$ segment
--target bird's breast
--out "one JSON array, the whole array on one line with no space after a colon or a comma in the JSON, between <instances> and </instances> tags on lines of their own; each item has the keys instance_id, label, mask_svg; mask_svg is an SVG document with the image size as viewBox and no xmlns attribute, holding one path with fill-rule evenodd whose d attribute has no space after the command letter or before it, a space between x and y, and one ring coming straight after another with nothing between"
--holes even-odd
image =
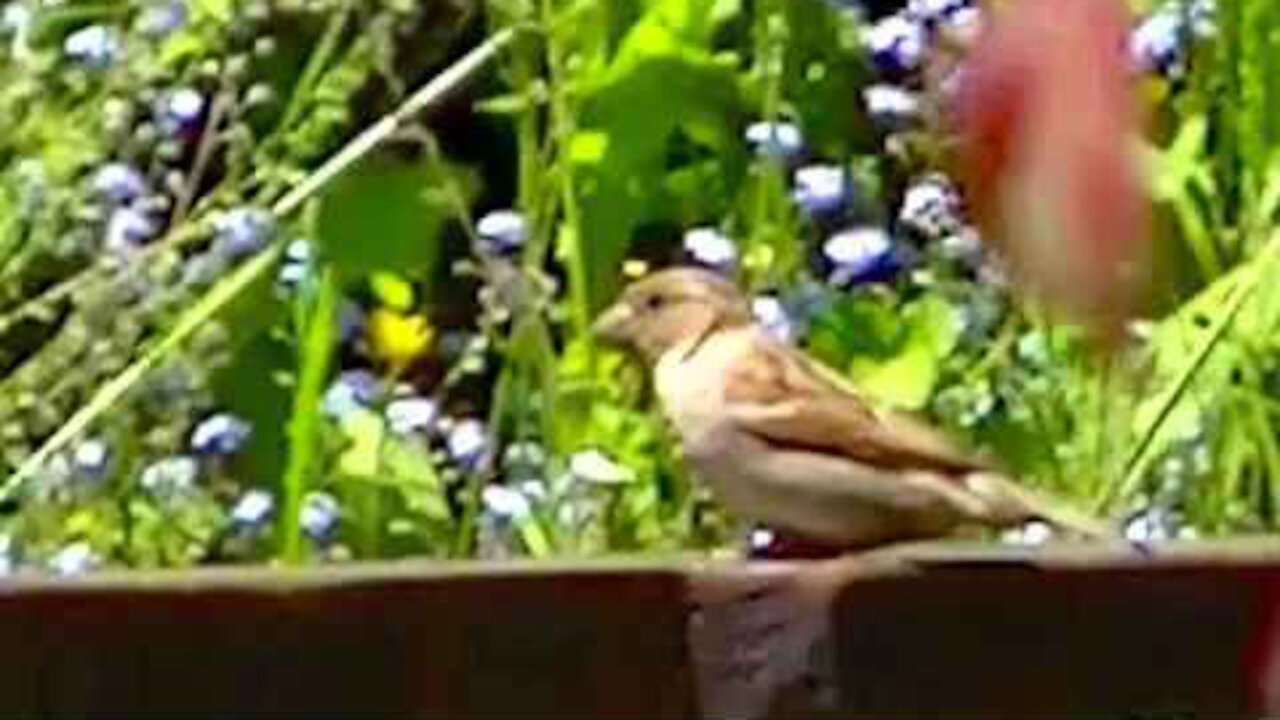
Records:
<instances>
[{"instance_id":1,"label":"bird's breast","mask_svg":"<svg viewBox=\"0 0 1280 720\"><path fill-rule=\"evenodd\" d=\"M725 388L732 366L749 347L746 335L736 332L719 332L704 340L693 349L677 346L663 356L656 365L654 374L655 388L667 417L681 436L686 455L697 454L708 443L714 442L718 432L726 423Z\"/></svg>"}]
</instances>

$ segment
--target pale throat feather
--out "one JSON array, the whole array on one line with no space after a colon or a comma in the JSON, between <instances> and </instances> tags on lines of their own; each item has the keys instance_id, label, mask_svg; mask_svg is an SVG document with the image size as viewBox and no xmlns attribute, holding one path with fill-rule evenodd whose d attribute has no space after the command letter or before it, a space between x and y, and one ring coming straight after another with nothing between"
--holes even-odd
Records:
<instances>
[{"instance_id":1,"label":"pale throat feather","mask_svg":"<svg viewBox=\"0 0 1280 720\"><path fill-rule=\"evenodd\" d=\"M696 444L703 434L725 416L724 384L731 368L742 354L749 351L754 334L754 328L744 327L717 331L705 336L689 338L678 343L661 356L654 369L654 385L667 417L679 430L686 444Z\"/></svg>"}]
</instances>

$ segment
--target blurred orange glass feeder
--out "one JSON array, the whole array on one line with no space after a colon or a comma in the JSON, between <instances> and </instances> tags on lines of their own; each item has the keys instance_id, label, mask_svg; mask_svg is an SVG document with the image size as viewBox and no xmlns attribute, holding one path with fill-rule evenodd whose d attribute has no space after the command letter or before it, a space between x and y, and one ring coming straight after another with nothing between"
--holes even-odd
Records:
<instances>
[{"instance_id":1,"label":"blurred orange glass feeder","mask_svg":"<svg viewBox=\"0 0 1280 720\"><path fill-rule=\"evenodd\" d=\"M1118 340L1126 321L1135 313L1149 276L1151 260L1147 202L1134 145L1142 127L1136 85L1127 54L1129 19L1124 0L1020 0L1000 4L967 57L958 87L956 116L961 143L960 172L973 217L986 238L1007 263L1019 291L1044 301L1058 316L1091 329L1108 347Z\"/></svg>"}]
</instances>

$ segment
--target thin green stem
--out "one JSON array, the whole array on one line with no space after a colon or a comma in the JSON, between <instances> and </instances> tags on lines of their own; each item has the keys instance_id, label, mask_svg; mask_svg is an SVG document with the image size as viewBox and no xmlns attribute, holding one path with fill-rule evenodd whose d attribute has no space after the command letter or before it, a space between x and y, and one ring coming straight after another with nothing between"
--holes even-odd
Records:
<instances>
[{"instance_id":1,"label":"thin green stem","mask_svg":"<svg viewBox=\"0 0 1280 720\"><path fill-rule=\"evenodd\" d=\"M591 296L590 276L581 229L581 214L573 170L563 158L576 130L567 88L571 85L565 50L561 45L559 32L548 32L545 36L545 61L547 66L550 101L550 122L558 154L562 159L553 172L558 181L562 218L560 230L565 241L562 247L565 254L569 279L570 317L573 334L584 344L590 373L594 376L595 352L593 339L590 332ZM540 22L543 27L552 28L555 24L556 3L552 0L539 0Z\"/></svg>"},{"instance_id":2,"label":"thin green stem","mask_svg":"<svg viewBox=\"0 0 1280 720\"><path fill-rule=\"evenodd\" d=\"M1270 270L1273 258L1280 243L1280 231L1277 231L1247 269L1247 274L1239 280L1223 311L1216 318L1205 339L1163 398L1156 413L1141 434L1138 442L1125 465L1126 474L1122 482L1103 495L1098 503L1099 510L1104 508L1117 498L1127 498L1137 490L1154 455L1155 441L1164 425L1186 393L1213 352L1225 338L1228 330L1248 299L1252 296L1260 279Z\"/></svg>"},{"instance_id":3,"label":"thin green stem","mask_svg":"<svg viewBox=\"0 0 1280 720\"><path fill-rule=\"evenodd\" d=\"M320 405L336 341L335 320L339 289L333 268L324 268L319 274L313 306L307 308L300 328L299 359L299 378L288 428L289 454L282 481L283 491L281 538L281 554L286 563L296 564L302 560L303 552L300 516L303 500L318 457L319 435L321 427Z\"/></svg>"},{"instance_id":4,"label":"thin green stem","mask_svg":"<svg viewBox=\"0 0 1280 720\"><path fill-rule=\"evenodd\" d=\"M783 167L781 159L768 155L762 165L762 174L756 186L752 223L748 237L745 268L748 273L748 281L753 282L768 275L777 265L778 248L770 248L771 243L778 235L777 228L782 219L778 214L779 206L776 200L783 185ZM782 40L785 35L785 16L776 2L763 2L754 20L754 49L756 69L763 87L763 120L774 124L781 114L785 52ZM763 267L754 267L765 256L769 260Z\"/></svg>"}]
</instances>

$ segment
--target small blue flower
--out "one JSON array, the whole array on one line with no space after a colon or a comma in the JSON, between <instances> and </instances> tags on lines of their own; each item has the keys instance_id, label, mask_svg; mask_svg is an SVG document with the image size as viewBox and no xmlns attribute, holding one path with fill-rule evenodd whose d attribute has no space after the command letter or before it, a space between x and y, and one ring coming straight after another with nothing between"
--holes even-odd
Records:
<instances>
[{"instance_id":1,"label":"small blue flower","mask_svg":"<svg viewBox=\"0 0 1280 720\"><path fill-rule=\"evenodd\" d=\"M191 434L190 445L192 452L203 455L230 455L239 451L252 434L252 427L250 423L229 413L218 413L207 418L198 424Z\"/></svg>"},{"instance_id":2,"label":"small blue flower","mask_svg":"<svg viewBox=\"0 0 1280 720\"><path fill-rule=\"evenodd\" d=\"M823 246L823 253L832 266L829 278L833 284L844 286L883 279L889 276L898 269L892 239L882 228L867 226L842 231L829 238Z\"/></svg>"},{"instance_id":3,"label":"small blue flower","mask_svg":"<svg viewBox=\"0 0 1280 720\"><path fill-rule=\"evenodd\" d=\"M758 121L749 125L745 132L745 139L757 155L786 161L799 156L804 150L803 137L798 127L794 123Z\"/></svg>"},{"instance_id":4,"label":"small blue flower","mask_svg":"<svg viewBox=\"0 0 1280 720\"><path fill-rule=\"evenodd\" d=\"M101 25L90 25L72 33L65 38L63 48L65 54L71 59L91 69L104 69L112 65L118 58L121 52L121 41L118 31L114 28Z\"/></svg>"},{"instance_id":5,"label":"small blue flower","mask_svg":"<svg viewBox=\"0 0 1280 720\"><path fill-rule=\"evenodd\" d=\"M1139 68L1147 72L1152 72L1171 77L1179 77L1185 68L1187 41L1187 30L1180 16L1169 12L1157 12L1144 20L1130 35L1130 53Z\"/></svg>"},{"instance_id":6,"label":"small blue flower","mask_svg":"<svg viewBox=\"0 0 1280 720\"><path fill-rule=\"evenodd\" d=\"M509 444L503 453L502 464L503 469L509 480L516 478L529 478L539 476L544 472L547 458L546 453L542 446L532 441L521 441Z\"/></svg>"},{"instance_id":7,"label":"small blue flower","mask_svg":"<svg viewBox=\"0 0 1280 720\"><path fill-rule=\"evenodd\" d=\"M517 252L526 243L528 232L527 221L522 214L513 210L506 209L492 211L483 216L476 225L476 231L483 243L486 250L499 255L505 255Z\"/></svg>"},{"instance_id":8,"label":"small blue flower","mask_svg":"<svg viewBox=\"0 0 1280 720\"><path fill-rule=\"evenodd\" d=\"M289 242L284 251L284 258L289 261L299 263L310 264L313 260L313 250L311 242L305 239L296 239Z\"/></svg>"},{"instance_id":9,"label":"small blue flower","mask_svg":"<svg viewBox=\"0 0 1280 720\"><path fill-rule=\"evenodd\" d=\"M311 270L307 265L299 263L290 263L286 262L281 265L277 278L278 285L287 291L293 291L307 281L311 274Z\"/></svg>"},{"instance_id":10,"label":"small blue flower","mask_svg":"<svg viewBox=\"0 0 1280 720\"><path fill-rule=\"evenodd\" d=\"M138 250L141 245L155 236L160 229L147 215L131 207L122 207L113 210L108 219L103 245L106 250L117 255L127 256Z\"/></svg>"},{"instance_id":11,"label":"small blue flower","mask_svg":"<svg viewBox=\"0 0 1280 720\"><path fill-rule=\"evenodd\" d=\"M867 29L864 41L871 54L872 60L876 67L886 74L899 75L915 72L921 65L928 40L926 30L922 24L902 14L896 14L885 17Z\"/></svg>"},{"instance_id":12,"label":"small blue flower","mask_svg":"<svg viewBox=\"0 0 1280 720\"><path fill-rule=\"evenodd\" d=\"M1180 519L1174 512L1162 507L1154 506L1142 510L1131 516L1125 523L1123 532L1127 540L1139 542L1162 541L1177 538L1182 532Z\"/></svg>"},{"instance_id":13,"label":"small blue flower","mask_svg":"<svg viewBox=\"0 0 1280 720\"><path fill-rule=\"evenodd\" d=\"M104 477L109 467L111 458L110 448L104 441L95 438L86 440L77 445L72 452L72 464L76 472L82 477L91 481L97 481Z\"/></svg>"},{"instance_id":14,"label":"small blue flower","mask_svg":"<svg viewBox=\"0 0 1280 720\"><path fill-rule=\"evenodd\" d=\"M66 546L49 558L48 563L50 569L56 574L62 576L68 576L82 574L99 568L103 561L94 551L91 545L84 541L77 541Z\"/></svg>"},{"instance_id":15,"label":"small blue flower","mask_svg":"<svg viewBox=\"0 0 1280 720\"><path fill-rule=\"evenodd\" d=\"M174 0L157 0L142 10L136 22L137 29L144 35L155 38L162 38L180 29L186 25L189 19L189 12L187 6L182 2Z\"/></svg>"},{"instance_id":16,"label":"small blue flower","mask_svg":"<svg viewBox=\"0 0 1280 720\"><path fill-rule=\"evenodd\" d=\"M691 229L684 234L683 247L688 256L696 262L709 267L724 271L732 268L737 258L737 248L733 241L715 228L702 227Z\"/></svg>"},{"instance_id":17,"label":"small blue flower","mask_svg":"<svg viewBox=\"0 0 1280 720\"><path fill-rule=\"evenodd\" d=\"M945 23L954 15L965 10L973 9L970 5L968 0L909 0L905 12L908 17L929 27Z\"/></svg>"},{"instance_id":18,"label":"small blue flower","mask_svg":"<svg viewBox=\"0 0 1280 720\"><path fill-rule=\"evenodd\" d=\"M476 419L468 418L458 421L449 423L449 428L446 443L448 454L457 464L466 468L474 468L483 457L488 449L489 439L483 423Z\"/></svg>"},{"instance_id":19,"label":"small blue flower","mask_svg":"<svg viewBox=\"0 0 1280 720\"><path fill-rule=\"evenodd\" d=\"M437 403L432 399L414 396L395 399L388 403L384 412L389 427L392 432L399 435L406 435L428 432L434 425L440 413Z\"/></svg>"},{"instance_id":20,"label":"small blue flower","mask_svg":"<svg viewBox=\"0 0 1280 720\"><path fill-rule=\"evenodd\" d=\"M277 277L277 285L286 292L292 292L308 281L312 275L314 261L311 243L304 239L296 239L289 242L285 248L284 255Z\"/></svg>"},{"instance_id":21,"label":"small blue flower","mask_svg":"<svg viewBox=\"0 0 1280 720\"><path fill-rule=\"evenodd\" d=\"M327 544L334 539L339 528L341 519L341 510L338 502L334 496L325 492L311 492L304 498L299 517L299 523L305 535L318 544Z\"/></svg>"},{"instance_id":22,"label":"small blue flower","mask_svg":"<svg viewBox=\"0 0 1280 720\"><path fill-rule=\"evenodd\" d=\"M482 492L482 502L487 512L503 520L520 521L532 514L532 507L528 497L521 491L498 485L487 485Z\"/></svg>"},{"instance_id":23,"label":"small blue flower","mask_svg":"<svg viewBox=\"0 0 1280 720\"><path fill-rule=\"evenodd\" d=\"M863 88L863 98L869 117L877 124L889 130L899 130L910 125L920 118L922 112L920 99L917 94L895 85L887 84L875 84Z\"/></svg>"},{"instance_id":24,"label":"small blue flower","mask_svg":"<svg viewBox=\"0 0 1280 720\"><path fill-rule=\"evenodd\" d=\"M179 87L164 93L157 104L155 112L156 123L162 132L168 135L175 135L187 133L197 127L205 111L205 98L201 93L191 87Z\"/></svg>"},{"instance_id":25,"label":"small blue flower","mask_svg":"<svg viewBox=\"0 0 1280 720\"><path fill-rule=\"evenodd\" d=\"M981 8L969 5L962 5L943 15L938 21L938 26L944 28L963 41L971 42L977 39L983 26L984 17Z\"/></svg>"},{"instance_id":26,"label":"small blue flower","mask_svg":"<svg viewBox=\"0 0 1280 720\"><path fill-rule=\"evenodd\" d=\"M799 168L794 172L792 197L803 212L813 218L823 218L838 214L846 207L851 198L852 190L849 174L845 167L837 165L818 164Z\"/></svg>"},{"instance_id":27,"label":"small blue flower","mask_svg":"<svg viewBox=\"0 0 1280 720\"><path fill-rule=\"evenodd\" d=\"M943 175L931 174L915 182L906 189L898 215L898 221L901 226L927 240L933 241L959 231L962 226L960 215L961 205L960 197L956 189Z\"/></svg>"},{"instance_id":28,"label":"small blue flower","mask_svg":"<svg viewBox=\"0 0 1280 720\"><path fill-rule=\"evenodd\" d=\"M787 309L778 297L770 295L761 295L752 299L751 308L756 320L765 331L782 341L789 342L794 339L796 328Z\"/></svg>"},{"instance_id":29,"label":"small blue flower","mask_svg":"<svg viewBox=\"0 0 1280 720\"><path fill-rule=\"evenodd\" d=\"M215 249L229 259L234 261L255 253L264 247L271 239L275 231L275 221L273 216L268 212L259 208L242 206L227 211L214 221L214 229L217 236L215 240Z\"/></svg>"},{"instance_id":30,"label":"small blue flower","mask_svg":"<svg viewBox=\"0 0 1280 720\"><path fill-rule=\"evenodd\" d=\"M381 384L376 375L366 369L355 369L342 372L326 391L322 403L323 412L332 417L339 420L356 410L369 407L381 393Z\"/></svg>"},{"instance_id":31,"label":"small blue flower","mask_svg":"<svg viewBox=\"0 0 1280 720\"><path fill-rule=\"evenodd\" d=\"M171 500L188 494L195 488L199 472L199 465L194 458L184 455L165 457L150 464L141 473L139 484L148 493L161 500Z\"/></svg>"},{"instance_id":32,"label":"small blue flower","mask_svg":"<svg viewBox=\"0 0 1280 720\"><path fill-rule=\"evenodd\" d=\"M275 501L271 494L261 489L251 489L244 493L237 501L230 512L230 522L233 529L239 532L253 532L261 529L270 521L275 511Z\"/></svg>"},{"instance_id":33,"label":"small blue flower","mask_svg":"<svg viewBox=\"0 0 1280 720\"><path fill-rule=\"evenodd\" d=\"M108 202L117 205L124 205L140 198L147 192L147 182L141 173L131 165L121 162L112 162L101 166L92 178L91 185L94 192Z\"/></svg>"},{"instance_id":34,"label":"small blue flower","mask_svg":"<svg viewBox=\"0 0 1280 720\"><path fill-rule=\"evenodd\" d=\"M1185 9L1187 19L1190 24L1193 36L1198 39L1208 39L1213 37L1217 32L1216 17L1216 0L1192 0Z\"/></svg>"}]
</instances>

